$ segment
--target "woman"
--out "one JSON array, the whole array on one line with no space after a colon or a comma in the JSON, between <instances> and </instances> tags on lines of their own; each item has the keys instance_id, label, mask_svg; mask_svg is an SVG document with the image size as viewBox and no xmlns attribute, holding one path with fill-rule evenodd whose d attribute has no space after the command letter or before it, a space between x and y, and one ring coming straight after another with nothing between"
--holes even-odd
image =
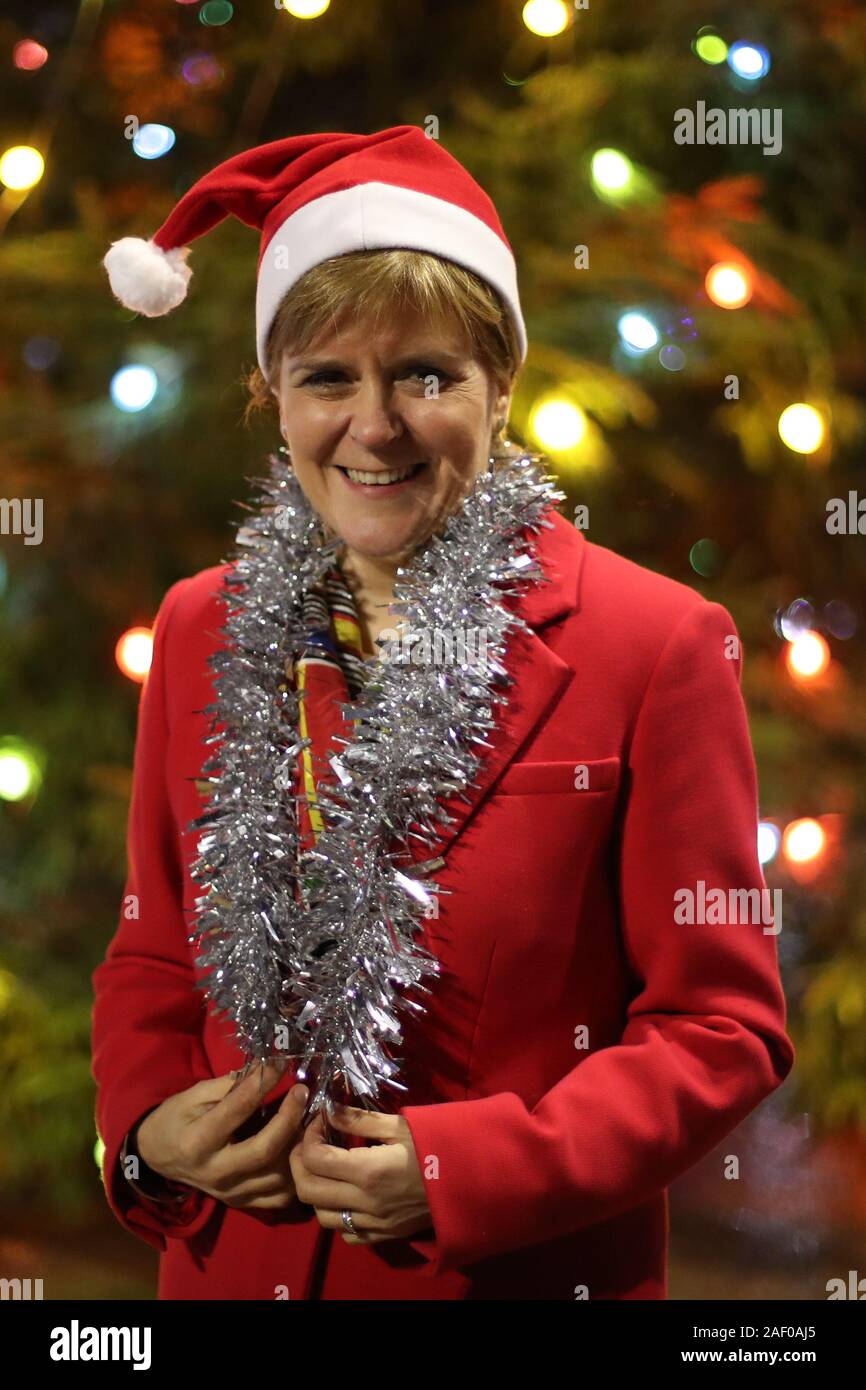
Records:
<instances>
[{"instance_id":1,"label":"woman","mask_svg":"<svg viewBox=\"0 0 866 1390\"><path fill-rule=\"evenodd\" d=\"M160 1250L160 1298L489 1299L666 1298L667 1185L709 1151L785 1078L793 1063L771 925L727 916L684 920L682 895L761 898L755 770L741 694L737 631L726 609L587 540L555 510L562 497L528 457L498 441L526 346L512 255L492 203L461 165L413 126L367 136L319 134L277 141L222 164L189 190L151 243L123 239L105 256L113 290L129 308L156 315L181 302L189 278L185 243L231 212L261 229L254 404L274 398L285 444L231 561L172 585L157 616L152 667L142 693L129 827L129 875L121 924L95 977L94 1064L107 1200L125 1227ZM488 649L420 651L415 638L453 637L461 616Z\"/></svg>"}]
</instances>

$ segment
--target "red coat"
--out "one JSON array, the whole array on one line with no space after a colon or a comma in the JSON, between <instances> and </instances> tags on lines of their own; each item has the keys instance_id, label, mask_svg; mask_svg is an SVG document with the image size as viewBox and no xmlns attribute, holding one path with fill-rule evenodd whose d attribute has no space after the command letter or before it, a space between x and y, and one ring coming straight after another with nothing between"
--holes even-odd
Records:
<instances>
[{"instance_id":1,"label":"red coat","mask_svg":"<svg viewBox=\"0 0 866 1390\"><path fill-rule=\"evenodd\" d=\"M125 915L94 978L93 1063L108 1201L126 1228L161 1251L160 1298L289 1299L555 1299L666 1298L667 1186L710 1150L785 1079L793 1063L774 937L760 922L684 925L674 920L676 890L765 888L756 850L757 790L732 619L725 608L588 540L559 513L537 544L550 583L533 586L517 606L531 630L511 635L507 666L516 680L469 805L453 800L438 920L427 922L427 944L444 964L423 1017L405 1025L402 1076L411 1102L402 1107L424 1175L435 1237L354 1247L321 1229L311 1207L255 1214L194 1193L183 1226L131 1199L117 1163L122 1138L140 1116L173 1093L242 1065L227 1022L216 1021L193 986L195 948L186 941L200 887L188 877L197 838L185 829L204 807L195 783L208 753L204 707L215 698L206 657L222 642L221 566L173 584L159 609L152 667L141 696L128 841L128 895L137 895L140 915Z\"/></svg>"}]
</instances>

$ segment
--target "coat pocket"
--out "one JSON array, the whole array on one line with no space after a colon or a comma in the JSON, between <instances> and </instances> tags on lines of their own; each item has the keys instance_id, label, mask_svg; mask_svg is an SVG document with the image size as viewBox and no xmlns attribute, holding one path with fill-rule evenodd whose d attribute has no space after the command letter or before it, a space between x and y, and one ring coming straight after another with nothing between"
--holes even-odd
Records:
<instances>
[{"instance_id":1,"label":"coat pocket","mask_svg":"<svg viewBox=\"0 0 866 1390\"><path fill-rule=\"evenodd\" d=\"M585 796L614 789L619 783L621 759L617 756L601 759L589 760L577 758L551 761L518 761L509 766L494 790L507 795L519 795L567 793Z\"/></svg>"}]
</instances>

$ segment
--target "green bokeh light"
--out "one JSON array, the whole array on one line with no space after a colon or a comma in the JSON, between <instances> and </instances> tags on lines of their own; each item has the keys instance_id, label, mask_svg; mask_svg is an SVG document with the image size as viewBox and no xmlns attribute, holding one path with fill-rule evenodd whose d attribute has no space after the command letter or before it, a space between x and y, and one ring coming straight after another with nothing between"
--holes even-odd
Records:
<instances>
[{"instance_id":1,"label":"green bokeh light","mask_svg":"<svg viewBox=\"0 0 866 1390\"><path fill-rule=\"evenodd\" d=\"M719 573L722 566L723 556L720 546L713 540L708 538L702 538L691 547L689 554L690 563L695 572L704 577L712 577Z\"/></svg>"},{"instance_id":2,"label":"green bokeh light","mask_svg":"<svg viewBox=\"0 0 866 1390\"><path fill-rule=\"evenodd\" d=\"M229 0L207 0L207 3L203 4L198 14L199 21L204 25L213 26L218 26L228 23L233 15L233 7Z\"/></svg>"}]
</instances>

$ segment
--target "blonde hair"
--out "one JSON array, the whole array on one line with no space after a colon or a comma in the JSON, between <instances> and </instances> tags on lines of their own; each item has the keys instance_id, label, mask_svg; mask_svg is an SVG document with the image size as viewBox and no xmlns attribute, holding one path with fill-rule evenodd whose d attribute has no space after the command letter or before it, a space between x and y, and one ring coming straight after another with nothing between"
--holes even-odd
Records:
<instances>
[{"instance_id":1,"label":"blonde hair","mask_svg":"<svg viewBox=\"0 0 866 1390\"><path fill-rule=\"evenodd\" d=\"M380 250L353 252L330 259L312 268L284 296L270 330L266 347L267 376L256 366L244 380L251 397L244 412L245 423L253 411L277 405L271 388L278 389L280 368L285 351L301 352L328 327L335 329L349 314L378 325L398 308L417 312L436 324L458 325L488 373L505 386L512 384L521 364L519 343L512 316L494 287L469 270L433 254L414 250L388 248Z\"/></svg>"}]
</instances>

